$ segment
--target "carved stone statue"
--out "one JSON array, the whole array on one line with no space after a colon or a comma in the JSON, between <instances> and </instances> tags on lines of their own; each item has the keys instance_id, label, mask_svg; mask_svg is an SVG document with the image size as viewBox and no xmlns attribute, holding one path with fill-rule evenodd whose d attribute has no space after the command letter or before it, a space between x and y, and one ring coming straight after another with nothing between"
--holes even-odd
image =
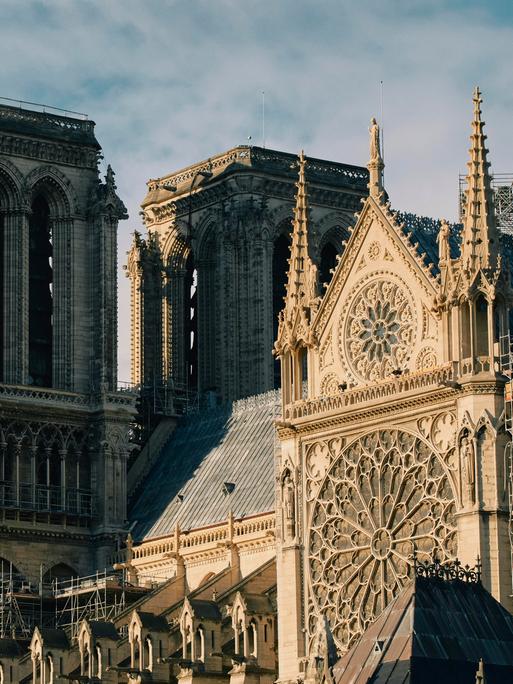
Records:
<instances>
[{"instance_id":1,"label":"carved stone statue","mask_svg":"<svg viewBox=\"0 0 513 684\"><path fill-rule=\"evenodd\" d=\"M284 516L284 529L286 538L290 539L295 536L295 498L294 483L288 471L283 480L282 489L282 496Z\"/></svg>"},{"instance_id":2,"label":"carved stone statue","mask_svg":"<svg viewBox=\"0 0 513 684\"><path fill-rule=\"evenodd\" d=\"M461 439L460 446L460 453L463 470L463 480L467 493L467 498L470 503L475 503L475 452L471 437L467 434Z\"/></svg>"},{"instance_id":3,"label":"carved stone statue","mask_svg":"<svg viewBox=\"0 0 513 684\"><path fill-rule=\"evenodd\" d=\"M380 131L379 126L374 116L371 120L369 129L370 135L370 161L381 161L380 140Z\"/></svg>"},{"instance_id":4,"label":"carved stone statue","mask_svg":"<svg viewBox=\"0 0 513 684\"><path fill-rule=\"evenodd\" d=\"M449 236L450 230L449 225L446 220L442 220L441 227L437 239L439 250L439 260L441 265L447 264L450 259L450 255Z\"/></svg>"}]
</instances>

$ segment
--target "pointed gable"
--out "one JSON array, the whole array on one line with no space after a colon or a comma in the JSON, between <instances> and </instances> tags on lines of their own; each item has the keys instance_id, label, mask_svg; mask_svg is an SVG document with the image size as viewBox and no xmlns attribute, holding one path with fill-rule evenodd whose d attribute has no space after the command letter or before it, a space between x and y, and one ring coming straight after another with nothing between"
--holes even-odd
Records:
<instances>
[{"instance_id":1,"label":"pointed gable","mask_svg":"<svg viewBox=\"0 0 513 684\"><path fill-rule=\"evenodd\" d=\"M414 234L407 235L408 228L391 209L382 185L383 162L379 153L379 128L374 119L370 129L370 194L365 202L312 325L312 336L319 341L319 368L317 394L321 396L338 392L339 385L354 385L382 380L398 374L431 368L441 363L442 355L438 322L432 310L439 283L433 265L433 239L426 237L423 243L429 242L429 254L424 244L420 245Z\"/></svg>"}]
</instances>

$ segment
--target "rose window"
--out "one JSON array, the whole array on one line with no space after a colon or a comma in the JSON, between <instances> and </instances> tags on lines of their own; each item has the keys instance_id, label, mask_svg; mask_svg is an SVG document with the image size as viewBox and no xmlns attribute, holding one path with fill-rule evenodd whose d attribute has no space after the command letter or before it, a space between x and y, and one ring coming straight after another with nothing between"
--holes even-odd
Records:
<instances>
[{"instance_id":1,"label":"rose window","mask_svg":"<svg viewBox=\"0 0 513 684\"><path fill-rule=\"evenodd\" d=\"M439 458L423 440L405 432L393 430L373 432L347 447L333 463L324 480L313 508L309 538L309 562L311 586L317 613L324 613L329 621L337 644L343 651L374 620L412 577L414 550L419 560L428 561L435 557L443 562L456 556L456 532L454 495L446 472Z\"/></svg>"},{"instance_id":2,"label":"rose window","mask_svg":"<svg viewBox=\"0 0 513 684\"><path fill-rule=\"evenodd\" d=\"M404 289L394 282L382 280L375 280L365 286L354 299L348 315L344 334L347 355L356 375L362 380L377 380L391 375L394 370L403 368L410 355L414 336L414 325L412 307Z\"/></svg>"}]
</instances>

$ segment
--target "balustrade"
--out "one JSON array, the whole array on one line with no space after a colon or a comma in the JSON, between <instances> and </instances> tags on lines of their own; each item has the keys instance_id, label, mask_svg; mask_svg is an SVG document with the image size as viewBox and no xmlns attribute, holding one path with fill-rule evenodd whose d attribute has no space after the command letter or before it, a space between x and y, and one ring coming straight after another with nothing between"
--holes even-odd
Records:
<instances>
[{"instance_id":1,"label":"balustrade","mask_svg":"<svg viewBox=\"0 0 513 684\"><path fill-rule=\"evenodd\" d=\"M91 517L93 513L93 499L91 490L87 489L68 488L64 493L60 486L52 485L45 485L22 482L18 484L16 482L1 480L0 485L0 508L37 512L62 513L87 517Z\"/></svg>"}]
</instances>

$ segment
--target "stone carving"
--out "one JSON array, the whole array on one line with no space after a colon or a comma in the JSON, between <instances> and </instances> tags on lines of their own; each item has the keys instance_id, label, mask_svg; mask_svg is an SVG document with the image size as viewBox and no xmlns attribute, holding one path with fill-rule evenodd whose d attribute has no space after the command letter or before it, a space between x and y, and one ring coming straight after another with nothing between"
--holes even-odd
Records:
<instances>
[{"instance_id":1,"label":"stone carving","mask_svg":"<svg viewBox=\"0 0 513 684\"><path fill-rule=\"evenodd\" d=\"M370 135L370 161L378 161L381 159L380 146L380 137L379 126L374 116L371 120L369 129Z\"/></svg>"},{"instance_id":2,"label":"stone carving","mask_svg":"<svg viewBox=\"0 0 513 684\"><path fill-rule=\"evenodd\" d=\"M356 376L362 380L375 381L391 375L394 370L402 369L408 360L414 340L415 333L413 308L405 291L398 283L379 278L367 283L354 297L347 316L345 326L341 336L341 344L345 346L348 359Z\"/></svg>"},{"instance_id":3,"label":"stone carving","mask_svg":"<svg viewBox=\"0 0 513 684\"><path fill-rule=\"evenodd\" d=\"M446 452L455 442L455 433L456 419L453 413L447 412L440 414L434 419L432 429L432 442L439 452Z\"/></svg>"},{"instance_id":4,"label":"stone carving","mask_svg":"<svg viewBox=\"0 0 513 684\"><path fill-rule=\"evenodd\" d=\"M381 249L379 243L380 242L374 241L369 245L368 251L368 255L370 260L373 261L377 260L379 258L381 251Z\"/></svg>"},{"instance_id":5,"label":"stone carving","mask_svg":"<svg viewBox=\"0 0 513 684\"><path fill-rule=\"evenodd\" d=\"M465 431L460 439L460 456L462 467L462 480L463 486L462 488L468 502L471 504L475 503L475 471L476 467L475 458L475 451L473 442L469 432Z\"/></svg>"},{"instance_id":6,"label":"stone carving","mask_svg":"<svg viewBox=\"0 0 513 684\"><path fill-rule=\"evenodd\" d=\"M337 377L334 373L329 373L323 377L321 381L320 392L321 396L334 396L340 393L339 386L339 381Z\"/></svg>"},{"instance_id":7,"label":"stone carving","mask_svg":"<svg viewBox=\"0 0 513 684\"><path fill-rule=\"evenodd\" d=\"M332 365L334 361L333 357L332 344L332 333L330 329L325 341L322 345L320 351L320 362L321 368L325 368L328 366Z\"/></svg>"},{"instance_id":8,"label":"stone carving","mask_svg":"<svg viewBox=\"0 0 513 684\"><path fill-rule=\"evenodd\" d=\"M337 646L344 650L378 615L412 577L414 551L421 562L436 557L442 562L455 557L456 547L455 499L449 478L439 457L424 440L403 430L373 431L353 442L334 460L323 482L312 510L311 525L308 543L311 588L317 611L328 618Z\"/></svg>"},{"instance_id":9,"label":"stone carving","mask_svg":"<svg viewBox=\"0 0 513 684\"><path fill-rule=\"evenodd\" d=\"M450 259L450 251L449 238L450 228L448 223L446 220L442 220L440 231L437 237L437 240L439 248L439 262L442 266L447 264Z\"/></svg>"},{"instance_id":10,"label":"stone carving","mask_svg":"<svg viewBox=\"0 0 513 684\"><path fill-rule=\"evenodd\" d=\"M290 471L286 470L282 480L282 498L283 520L283 525L284 535L286 539L290 540L294 538L296 533L295 528L295 514L296 510L295 491L295 486Z\"/></svg>"},{"instance_id":11,"label":"stone carving","mask_svg":"<svg viewBox=\"0 0 513 684\"><path fill-rule=\"evenodd\" d=\"M415 363L416 369L421 371L428 370L437 366L437 358L435 350L431 347L424 347L418 354Z\"/></svg>"}]
</instances>

